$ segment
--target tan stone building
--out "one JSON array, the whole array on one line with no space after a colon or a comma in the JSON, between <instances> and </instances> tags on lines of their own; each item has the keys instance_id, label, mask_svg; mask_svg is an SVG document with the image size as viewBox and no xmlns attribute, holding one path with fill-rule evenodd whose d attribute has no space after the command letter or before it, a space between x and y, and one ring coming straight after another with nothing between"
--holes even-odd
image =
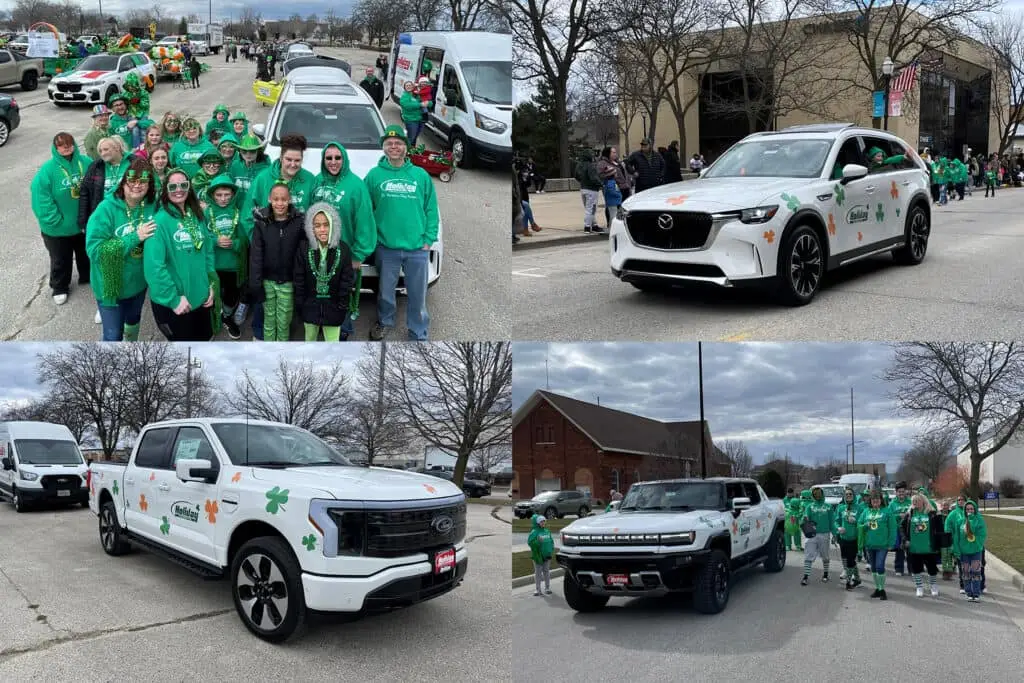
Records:
<instances>
[{"instance_id":1,"label":"tan stone building","mask_svg":"<svg viewBox=\"0 0 1024 683\"><path fill-rule=\"evenodd\" d=\"M873 119L873 96L865 87L872 79L849 36L849 18L816 18L794 20L784 29L794 35L802 53L787 55L788 67L774 67L770 89L778 103L778 114L773 121L761 120L751 127L742 99L723 111L722 102L728 103L725 83L743 83L737 61L725 59L689 73L680 80L683 95L699 93L684 116L684 136L680 132L668 102L662 102L658 112L653 146L664 147L678 139L684 161L698 150L711 161L732 144L753 132L811 123L843 122L882 127L881 119ZM965 36L941 51L929 51L918 58L918 71L912 88L902 96L900 115L889 117L887 129L918 148L926 147L937 153L962 155L968 145L976 153L998 151L1000 139L1000 121L1006 118L995 110L1009 98L995 81L983 45ZM619 141L622 148L636 150L649 128L647 117L638 114L624 123L628 139ZM743 44L744 34L734 27L720 34L725 46ZM894 54L893 81L917 52L907 49L908 60ZM879 41L878 66L885 60L886 42ZM811 112L798 109L806 104ZM779 48L770 45L764 52Z\"/></svg>"}]
</instances>

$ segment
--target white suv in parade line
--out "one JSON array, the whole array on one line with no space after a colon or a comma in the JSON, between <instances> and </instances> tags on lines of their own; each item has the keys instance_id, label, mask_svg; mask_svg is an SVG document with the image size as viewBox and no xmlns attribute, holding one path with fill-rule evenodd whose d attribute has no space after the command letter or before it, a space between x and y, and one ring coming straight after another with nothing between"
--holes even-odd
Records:
<instances>
[{"instance_id":1,"label":"white suv in parade line","mask_svg":"<svg viewBox=\"0 0 1024 683\"><path fill-rule=\"evenodd\" d=\"M820 124L752 134L731 147L696 179L643 191L626 200L613 220L609 241L611 271L618 278L644 291L661 291L686 282L703 282L725 287L768 286L777 291L783 303L800 306L809 303L818 291L825 272L885 252L893 252L897 262L914 266L925 258L931 226L929 176L925 163L906 142L886 132L844 124ZM872 148L880 148L886 158L906 154L902 162L872 168L866 154Z\"/></svg>"}]
</instances>

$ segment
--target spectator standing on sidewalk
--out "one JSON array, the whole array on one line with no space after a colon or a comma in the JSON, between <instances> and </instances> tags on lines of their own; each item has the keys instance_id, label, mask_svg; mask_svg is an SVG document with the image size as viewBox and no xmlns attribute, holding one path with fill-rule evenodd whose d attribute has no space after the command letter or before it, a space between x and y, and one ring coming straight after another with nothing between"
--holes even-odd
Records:
<instances>
[{"instance_id":1,"label":"spectator standing on sidewalk","mask_svg":"<svg viewBox=\"0 0 1024 683\"><path fill-rule=\"evenodd\" d=\"M554 544L550 532L546 527L546 517L539 515L534 515L532 519L533 528L529 534L528 541L535 570L535 582L536 590L534 595L552 594L550 586L550 561L554 553ZM541 589L542 579L544 583L544 594Z\"/></svg>"},{"instance_id":2,"label":"spectator standing on sidewalk","mask_svg":"<svg viewBox=\"0 0 1024 683\"><path fill-rule=\"evenodd\" d=\"M536 223L530 203L529 190L529 174L522 169L516 172L519 195L521 203L522 217L522 226L521 235L525 237L531 237L533 232L539 232L543 229Z\"/></svg>"},{"instance_id":3,"label":"spectator standing on sidewalk","mask_svg":"<svg viewBox=\"0 0 1024 683\"><path fill-rule=\"evenodd\" d=\"M537 171L536 165L532 157L529 157L525 166L529 176L529 179L533 186L535 192L539 194L544 193L544 189L546 184L546 177Z\"/></svg>"},{"instance_id":4,"label":"spectator standing on sidewalk","mask_svg":"<svg viewBox=\"0 0 1024 683\"><path fill-rule=\"evenodd\" d=\"M617 147L605 147L598 163L598 170L599 176L604 184L609 178L613 178L621 196L619 205L630 196L631 188L630 178L625 166L619 158ZM614 215L609 209L606 201L606 210L607 226L611 227L611 220Z\"/></svg>"},{"instance_id":5,"label":"spectator standing on sidewalk","mask_svg":"<svg viewBox=\"0 0 1024 683\"><path fill-rule=\"evenodd\" d=\"M681 160L678 141L672 141L667 149L665 157L666 166L665 171L665 183L682 182Z\"/></svg>"},{"instance_id":6,"label":"spectator standing on sidewalk","mask_svg":"<svg viewBox=\"0 0 1024 683\"><path fill-rule=\"evenodd\" d=\"M662 156L652 149L650 138L644 138L641 142L641 149L632 153L626 161L627 170L635 177L635 192L639 192L656 187L664 183L665 168Z\"/></svg>"},{"instance_id":7,"label":"spectator standing on sidewalk","mask_svg":"<svg viewBox=\"0 0 1024 683\"><path fill-rule=\"evenodd\" d=\"M575 178L579 182L582 201L585 210L584 223L584 233L603 234L604 232L596 223L596 212L599 194L602 189L602 183L598 174L597 166L593 160L592 153L588 148L580 151L576 169Z\"/></svg>"},{"instance_id":8,"label":"spectator standing on sidewalk","mask_svg":"<svg viewBox=\"0 0 1024 683\"><path fill-rule=\"evenodd\" d=\"M691 172L697 173L704 168L704 162L699 153L694 153L689 162L689 167Z\"/></svg>"},{"instance_id":9,"label":"spectator standing on sidewalk","mask_svg":"<svg viewBox=\"0 0 1024 683\"><path fill-rule=\"evenodd\" d=\"M518 178L518 171L514 171L512 187L512 225L511 236L513 245L517 244L520 240L518 233L522 232L523 222L523 212L520 191L520 184Z\"/></svg>"}]
</instances>

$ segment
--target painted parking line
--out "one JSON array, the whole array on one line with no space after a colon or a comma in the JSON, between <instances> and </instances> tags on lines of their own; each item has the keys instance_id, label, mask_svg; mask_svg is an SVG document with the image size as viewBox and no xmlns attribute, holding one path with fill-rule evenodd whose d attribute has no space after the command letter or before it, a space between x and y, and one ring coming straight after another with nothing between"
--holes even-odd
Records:
<instances>
[{"instance_id":1,"label":"painted parking line","mask_svg":"<svg viewBox=\"0 0 1024 683\"><path fill-rule=\"evenodd\" d=\"M539 278L546 278L547 275L539 273L533 272L541 270L541 268L528 268L528 269L516 271L512 271L511 274L514 276L526 277Z\"/></svg>"}]
</instances>

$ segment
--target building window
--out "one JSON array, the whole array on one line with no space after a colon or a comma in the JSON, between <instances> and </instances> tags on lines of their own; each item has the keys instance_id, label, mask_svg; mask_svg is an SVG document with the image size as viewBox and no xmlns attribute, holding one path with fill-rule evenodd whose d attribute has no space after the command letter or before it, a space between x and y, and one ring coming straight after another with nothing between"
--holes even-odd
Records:
<instances>
[{"instance_id":1,"label":"building window","mask_svg":"<svg viewBox=\"0 0 1024 683\"><path fill-rule=\"evenodd\" d=\"M620 477L618 469L613 469L611 473L611 488L616 491L620 491Z\"/></svg>"},{"instance_id":2,"label":"building window","mask_svg":"<svg viewBox=\"0 0 1024 683\"><path fill-rule=\"evenodd\" d=\"M540 445L550 445L555 443L554 438L554 429L552 425L545 425L536 427L536 443Z\"/></svg>"},{"instance_id":3,"label":"building window","mask_svg":"<svg viewBox=\"0 0 1024 683\"><path fill-rule=\"evenodd\" d=\"M544 442L544 435L542 427L536 427L536 444L540 444Z\"/></svg>"}]
</instances>

